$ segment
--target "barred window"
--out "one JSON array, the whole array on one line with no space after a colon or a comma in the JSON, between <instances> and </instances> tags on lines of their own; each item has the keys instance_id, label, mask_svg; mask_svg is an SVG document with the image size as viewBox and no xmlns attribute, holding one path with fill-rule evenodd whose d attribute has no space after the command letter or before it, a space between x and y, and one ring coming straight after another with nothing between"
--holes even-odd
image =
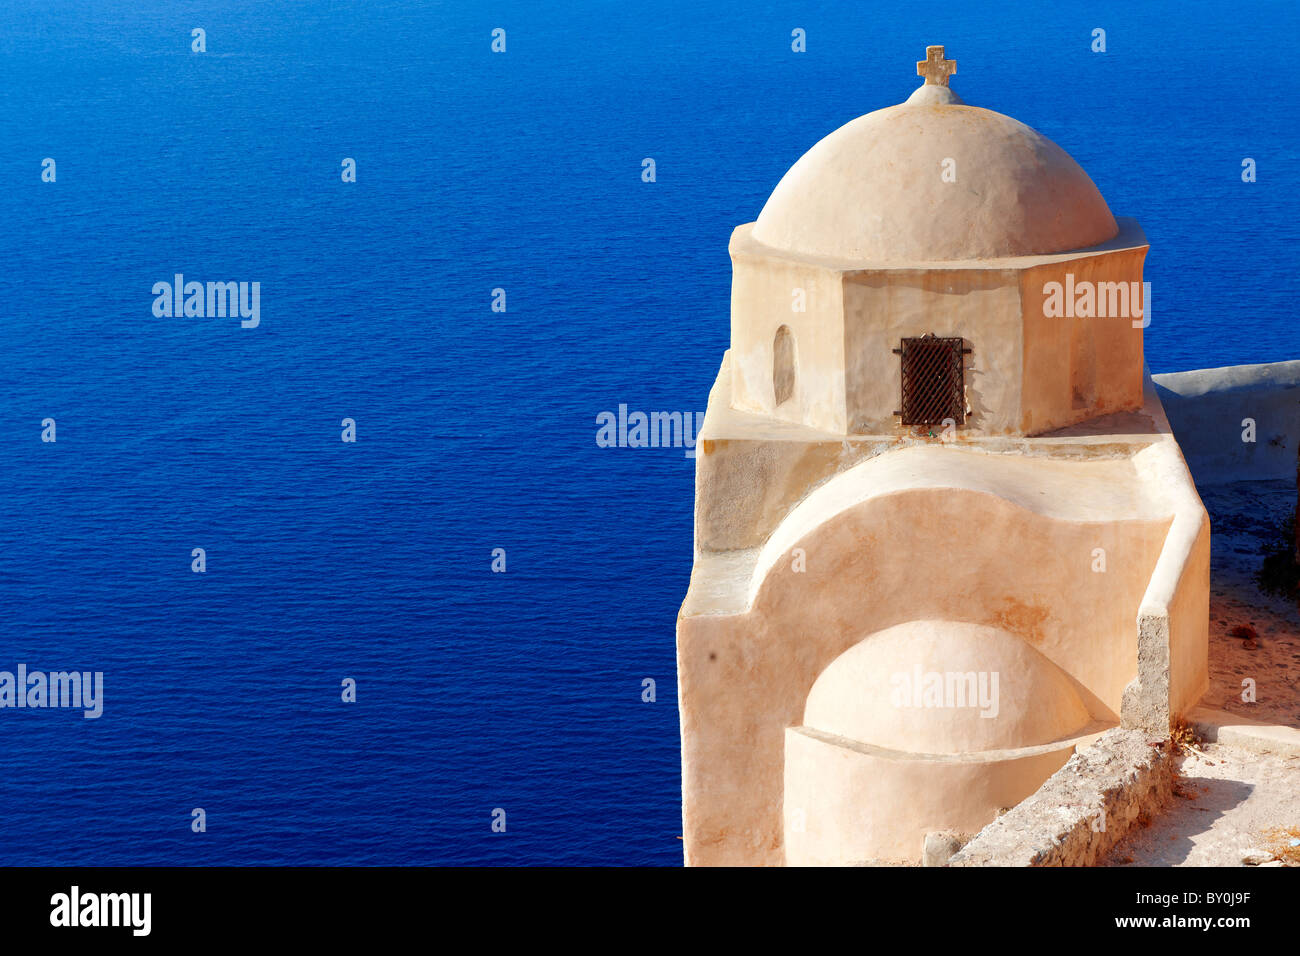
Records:
<instances>
[{"instance_id":1,"label":"barred window","mask_svg":"<svg viewBox=\"0 0 1300 956\"><path fill-rule=\"evenodd\" d=\"M901 339L901 348L894 351L901 355L902 425L938 425L950 417L958 425L964 424L964 355L971 350L963 348L963 338L944 338L929 335L922 337Z\"/></svg>"}]
</instances>

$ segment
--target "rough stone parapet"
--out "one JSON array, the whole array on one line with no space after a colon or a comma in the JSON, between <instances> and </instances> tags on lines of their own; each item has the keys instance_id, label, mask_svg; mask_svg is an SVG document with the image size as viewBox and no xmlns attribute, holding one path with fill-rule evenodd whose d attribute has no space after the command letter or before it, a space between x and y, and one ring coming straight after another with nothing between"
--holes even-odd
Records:
<instances>
[{"instance_id":1,"label":"rough stone parapet","mask_svg":"<svg viewBox=\"0 0 1300 956\"><path fill-rule=\"evenodd\" d=\"M1076 753L1035 793L986 827L948 861L950 866L1086 866L1098 864L1122 838L1171 800L1175 779L1175 770L1170 741L1138 730L1114 729L1101 736L1092 746Z\"/></svg>"}]
</instances>

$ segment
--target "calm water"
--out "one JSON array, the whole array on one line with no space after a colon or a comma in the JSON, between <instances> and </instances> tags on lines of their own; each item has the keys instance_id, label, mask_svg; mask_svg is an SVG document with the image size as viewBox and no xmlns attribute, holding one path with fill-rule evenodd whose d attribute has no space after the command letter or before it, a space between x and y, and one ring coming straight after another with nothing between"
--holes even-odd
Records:
<instances>
[{"instance_id":1,"label":"calm water","mask_svg":"<svg viewBox=\"0 0 1300 956\"><path fill-rule=\"evenodd\" d=\"M681 853L673 626L691 565L692 462L676 449L598 449L594 418L603 409L701 411L728 337L730 228L753 219L782 173L811 143L856 115L903 100L926 43L947 43L965 100L1011 114L1053 137L1087 168L1117 214L1136 216L1147 230L1156 307L1147 356L1153 371L1296 358L1297 118L1292 78L1267 65L1298 31L1294 3L1157 10L1130 3L985 8L802 4L624 4L252 3L6 3L0 11L0 295L7 316L0 328L0 667L105 672L103 718L56 710L0 710L0 864L423 863L680 863ZM261 327L245 330L232 318L154 318L152 285L179 272L192 279L261 282ZM1107 29L1107 54L1088 51L1093 27ZM792 28L808 30L808 53L790 53ZM507 53L489 52L492 28L507 29ZM207 53L190 53L191 28L207 30ZM341 158L356 158L358 182L340 182ZM357 703L339 702L342 678L358 681ZM1242 158L1257 160L1259 182L1240 182ZM207 573L190 572L192 548L207 549ZM57 183L40 182L42 158L57 160ZM658 182L640 182L642 158L656 159ZM356 419L358 442L340 442L342 418ZM57 443L40 442L42 419L57 420ZM207 833L190 832L194 807L207 810ZM506 549L507 573L490 572L493 548ZM507 290L507 312L491 311L493 288ZM507 811L507 833L490 832L496 807ZM640 700L645 677L657 680L657 702Z\"/></svg>"}]
</instances>

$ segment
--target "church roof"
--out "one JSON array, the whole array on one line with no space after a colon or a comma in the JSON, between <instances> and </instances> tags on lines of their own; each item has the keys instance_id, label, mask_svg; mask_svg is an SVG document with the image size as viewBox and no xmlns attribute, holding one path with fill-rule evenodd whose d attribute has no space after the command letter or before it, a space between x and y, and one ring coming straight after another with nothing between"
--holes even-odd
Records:
<instances>
[{"instance_id":1,"label":"church roof","mask_svg":"<svg viewBox=\"0 0 1300 956\"><path fill-rule=\"evenodd\" d=\"M1120 230L1104 199L1086 172L1061 148L1025 124L997 112L964 104L946 85L957 64L943 59L942 47L931 47L917 71L927 79L905 103L863 115L824 137L794 164L772 193L755 223L753 238L770 247L793 253L861 261L978 259L1050 254L1089 247L1114 238Z\"/></svg>"}]
</instances>

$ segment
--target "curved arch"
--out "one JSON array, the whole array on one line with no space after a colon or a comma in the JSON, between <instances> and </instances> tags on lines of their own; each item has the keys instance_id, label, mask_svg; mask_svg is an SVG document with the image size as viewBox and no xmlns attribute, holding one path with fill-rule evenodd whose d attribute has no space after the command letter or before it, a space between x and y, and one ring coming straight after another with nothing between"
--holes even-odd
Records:
<instances>
[{"instance_id":1,"label":"curved arch","mask_svg":"<svg viewBox=\"0 0 1300 956\"><path fill-rule=\"evenodd\" d=\"M1132 519L1170 521L1174 509L1148 495L1132 462L1125 460L1079 462L987 454L950 447L927 445L902 449L867 460L830 479L810 493L782 521L761 548L750 579L748 606L752 608L776 566L788 563L788 554L838 515L888 496L910 493L974 493L1044 519L1068 522L1112 522Z\"/></svg>"}]
</instances>

